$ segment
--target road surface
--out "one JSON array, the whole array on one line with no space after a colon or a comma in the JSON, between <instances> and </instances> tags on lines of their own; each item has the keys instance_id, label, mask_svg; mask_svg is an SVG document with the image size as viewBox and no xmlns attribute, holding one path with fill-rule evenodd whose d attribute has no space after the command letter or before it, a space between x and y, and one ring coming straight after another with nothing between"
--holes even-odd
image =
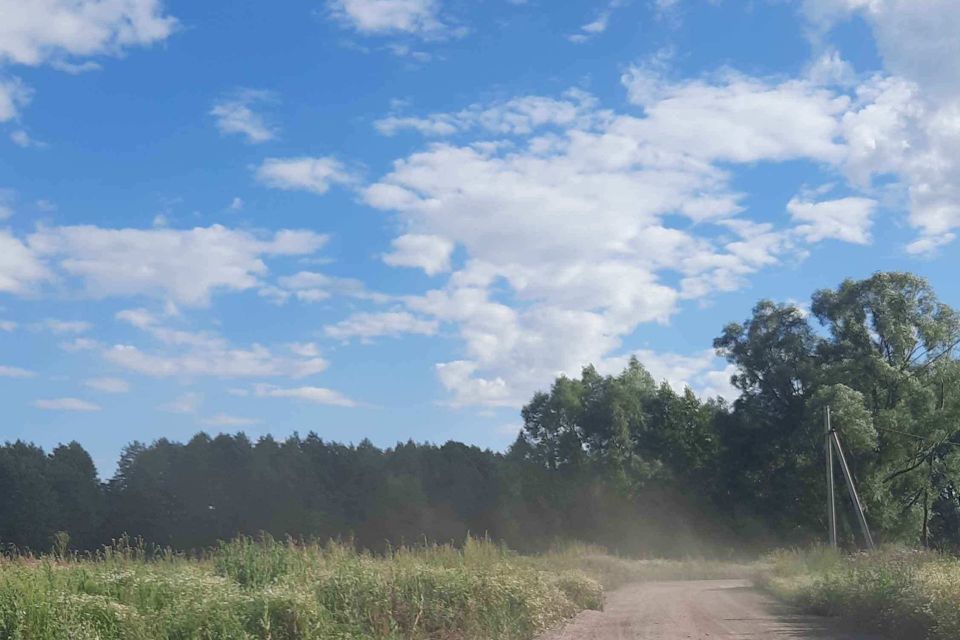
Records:
<instances>
[{"instance_id":1,"label":"road surface","mask_svg":"<svg viewBox=\"0 0 960 640\"><path fill-rule=\"evenodd\" d=\"M707 580L645 583L630 585L609 593L604 612L584 611L564 627L543 636L539 640L722 640L737 639L770 640L878 640L875 635L840 630L831 620L800 614L795 610L754 589L745 580Z\"/></svg>"}]
</instances>

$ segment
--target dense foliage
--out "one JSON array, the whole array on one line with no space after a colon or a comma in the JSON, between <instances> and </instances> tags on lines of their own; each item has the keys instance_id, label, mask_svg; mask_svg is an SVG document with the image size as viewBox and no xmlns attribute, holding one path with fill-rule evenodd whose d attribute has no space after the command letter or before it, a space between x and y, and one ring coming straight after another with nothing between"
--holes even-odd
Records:
<instances>
[{"instance_id":1,"label":"dense foliage","mask_svg":"<svg viewBox=\"0 0 960 640\"><path fill-rule=\"evenodd\" d=\"M756 544L801 543L820 537L825 529L822 410L829 404L877 538L942 547L960 546L960 332L960 316L937 298L926 282L911 274L883 273L815 293L809 313L794 305L760 301L746 321L726 326L714 346L737 370L732 381L741 394L731 405L658 384L636 359L614 377L587 366L579 378L559 377L548 392L536 394L523 410L524 430L504 455L452 442L441 446L407 443L384 451L365 441L355 447L325 442L315 434L279 441L266 437L254 442L242 435L197 436L188 442L134 443L125 449L114 477L101 485L88 455L75 442L49 453L19 441L0 449L0 542L39 549L67 543L89 549L125 533L176 548L201 548L240 534L354 539L361 547L382 549L389 543L464 539L468 532L490 535L522 550L541 548L558 538L589 540L619 551L656 554L714 552L744 540ZM847 502L838 503L844 543L853 545L856 532Z\"/></svg>"}]
</instances>

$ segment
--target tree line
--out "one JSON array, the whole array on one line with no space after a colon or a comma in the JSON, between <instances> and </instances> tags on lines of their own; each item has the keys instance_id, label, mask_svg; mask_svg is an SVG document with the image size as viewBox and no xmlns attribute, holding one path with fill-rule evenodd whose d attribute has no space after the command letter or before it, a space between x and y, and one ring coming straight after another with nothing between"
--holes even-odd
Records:
<instances>
[{"instance_id":1,"label":"tree line","mask_svg":"<svg viewBox=\"0 0 960 640\"><path fill-rule=\"evenodd\" d=\"M559 539L580 539L623 552L661 555L742 551L745 545L801 544L823 538L826 526L823 410L829 404L876 538L948 549L960 548L960 316L939 299L926 281L909 273L880 273L814 293L808 312L797 305L760 301L745 321L727 325L713 345L736 369L732 382L741 395L731 403L658 384L635 358L619 375L603 375L588 365L577 378L561 377L522 408L523 431L504 454L449 441L441 446L409 442L382 450L365 441L353 446L327 442L314 433L277 440L268 436L252 441L242 434L210 436L200 433L188 442L133 443L124 449L115 476L101 483L89 455L75 442L47 452L23 441L0 446L0 544L47 550L57 532L67 532L72 547L89 550L124 534L178 549L202 548L238 534L352 539L360 546L374 549L403 542L462 540L469 533L486 534L522 550L537 550ZM838 501L842 540L855 545L856 527L848 502Z\"/></svg>"}]
</instances>

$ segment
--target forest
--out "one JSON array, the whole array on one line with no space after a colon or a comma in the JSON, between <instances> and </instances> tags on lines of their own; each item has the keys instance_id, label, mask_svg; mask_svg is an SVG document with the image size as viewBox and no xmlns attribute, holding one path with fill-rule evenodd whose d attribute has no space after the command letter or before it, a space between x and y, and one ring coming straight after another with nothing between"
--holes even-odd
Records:
<instances>
[{"instance_id":1,"label":"forest","mask_svg":"<svg viewBox=\"0 0 960 640\"><path fill-rule=\"evenodd\" d=\"M879 273L813 293L809 308L762 299L746 319L723 326L713 347L736 368L732 382L741 395L731 402L678 392L653 378L636 359L617 375L603 375L588 365L577 378L560 377L522 408L523 428L513 445L502 454L454 442L439 445L408 442L383 450L364 440L353 446L327 442L314 432L284 439L198 434L187 442L130 443L123 452L114 476L102 482L89 455L75 441L47 452L27 442L6 443L0 450L0 542L8 549L48 550L57 545L88 551L124 536L180 550L201 549L241 534L323 540L342 539L371 550L420 541L463 541L469 534L487 536L522 551L538 551L559 540L581 540L633 555L744 554L754 550L820 541L826 533L823 412L829 405L876 539L951 551L960 545L960 318L920 277L906 273ZM859 534L848 502L839 501L841 544L853 548Z\"/></svg>"}]
</instances>

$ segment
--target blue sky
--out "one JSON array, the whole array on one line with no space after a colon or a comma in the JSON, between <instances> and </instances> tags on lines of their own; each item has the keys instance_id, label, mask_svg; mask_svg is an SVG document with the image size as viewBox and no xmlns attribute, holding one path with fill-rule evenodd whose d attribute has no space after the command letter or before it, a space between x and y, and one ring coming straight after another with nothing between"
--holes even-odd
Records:
<instances>
[{"instance_id":1,"label":"blue sky","mask_svg":"<svg viewBox=\"0 0 960 640\"><path fill-rule=\"evenodd\" d=\"M199 430L283 435L312 431L338 441L458 440L503 449L517 433L520 405L560 373L575 374L587 362L612 373L635 353L658 378L729 398L729 369L709 349L725 322L744 319L758 298L806 302L813 290L883 269L911 270L928 277L948 304L960 305L955 236L960 219L960 8L949 0L755 0L569 0L353 0L196 2L148 0L0 0L0 396L4 409L0 437L50 445L77 439L109 476L122 446L133 440L186 439Z\"/></svg>"}]
</instances>

